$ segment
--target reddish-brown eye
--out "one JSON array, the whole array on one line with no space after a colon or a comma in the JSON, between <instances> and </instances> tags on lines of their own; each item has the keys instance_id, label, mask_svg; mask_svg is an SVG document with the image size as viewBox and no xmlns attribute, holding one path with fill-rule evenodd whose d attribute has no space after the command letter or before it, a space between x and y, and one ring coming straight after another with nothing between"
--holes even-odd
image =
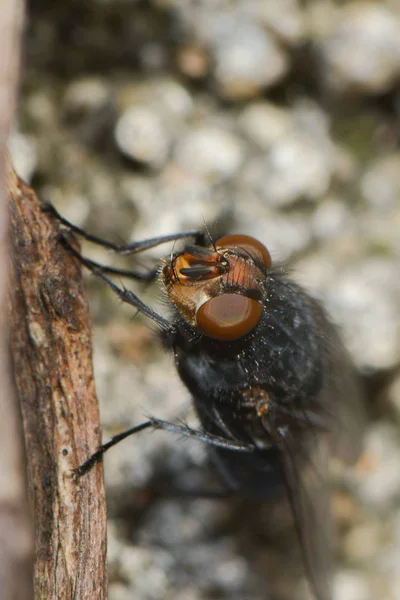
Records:
<instances>
[{"instance_id":1,"label":"reddish-brown eye","mask_svg":"<svg viewBox=\"0 0 400 600\"><path fill-rule=\"evenodd\" d=\"M214 339L222 341L232 341L243 337L255 327L261 318L262 309L261 304L254 299L239 295L226 293L215 297L209 300L200 307L196 315L197 324L200 331L205 335Z\"/></svg>"},{"instance_id":2,"label":"reddish-brown eye","mask_svg":"<svg viewBox=\"0 0 400 600\"><path fill-rule=\"evenodd\" d=\"M261 242L250 236L238 234L224 236L216 241L217 248L225 248L236 247L247 252L253 257L261 261L267 268L271 268L272 262L270 254L266 247Z\"/></svg>"}]
</instances>

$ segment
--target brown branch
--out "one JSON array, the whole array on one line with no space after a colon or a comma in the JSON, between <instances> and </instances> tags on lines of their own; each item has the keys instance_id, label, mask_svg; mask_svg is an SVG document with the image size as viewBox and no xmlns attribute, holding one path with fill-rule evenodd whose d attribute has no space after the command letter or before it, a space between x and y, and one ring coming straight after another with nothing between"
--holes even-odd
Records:
<instances>
[{"instance_id":1,"label":"brown branch","mask_svg":"<svg viewBox=\"0 0 400 600\"><path fill-rule=\"evenodd\" d=\"M34 578L35 598L50 600L99 600L107 597L105 500L101 465L97 465L88 475L77 480L71 471L99 447L100 441L99 416L91 360L91 336L88 321L88 310L79 266L60 242L57 225L44 214L32 189L22 182L10 168L8 175L13 252L13 297L11 315L11 346L18 393L21 405L28 461L28 473L36 526L36 561Z\"/></svg>"},{"instance_id":2,"label":"brown branch","mask_svg":"<svg viewBox=\"0 0 400 600\"><path fill-rule=\"evenodd\" d=\"M7 225L8 220L5 185L5 164L6 142L13 117L19 70L20 41L22 28L22 3L17 0L5 0L1 3L0 20L0 383L0 437L1 443L0 466L0 600L29 600L32 596L32 524L27 498L20 416L10 367L7 310L8 263Z\"/></svg>"}]
</instances>

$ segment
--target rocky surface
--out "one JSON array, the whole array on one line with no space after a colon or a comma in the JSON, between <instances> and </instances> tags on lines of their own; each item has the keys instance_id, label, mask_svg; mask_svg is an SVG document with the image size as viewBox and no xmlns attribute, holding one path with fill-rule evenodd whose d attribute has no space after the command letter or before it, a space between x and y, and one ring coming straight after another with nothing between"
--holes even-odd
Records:
<instances>
[{"instance_id":1,"label":"rocky surface","mask_svg":"<svg viewBox=\"0 0 400 600\"><path fill-rule=\"evenodd\" d=\"M43 199L52 201L67 218L96 234L116 241L142 238L207 225L219 232L244 232L266 243L274 260L289 262L295 277L324 302L340 328L366 385L369 422L365 432L365 450L355 470L334 469L334 511L339 533L334 600L397 600L400 596L400 383L400 152L399 148L400 6L397 0L358 2L275 0L199 1L163 0L72 3L40 0L31 9L26 40L26 60L18 120L10 145L18 169ZM168 489L172 482L190 487L212 485L204 448L159 432L141 435L116 447L105 459L109 504L110 600L209 599L266 600L269 596L295 600L307 597L294 569L289 577L284 532L264 533L263 511L240 501L183 500L154 497L154 485ZM105 435L141 421L148 412L170 420L189 415L190 398L174 371L173 358L162 350L151 325L121 304L94 277L88 277L94 325L96 375ZM167 310L155 286L129 284L157 310ZM97 260L117 265L130 264L104 250L82 245ZM144 268L172 249L162 246L137 259L134 265ZM284 518L275 519L285 528Z\"/></svg>"}]
</instances>

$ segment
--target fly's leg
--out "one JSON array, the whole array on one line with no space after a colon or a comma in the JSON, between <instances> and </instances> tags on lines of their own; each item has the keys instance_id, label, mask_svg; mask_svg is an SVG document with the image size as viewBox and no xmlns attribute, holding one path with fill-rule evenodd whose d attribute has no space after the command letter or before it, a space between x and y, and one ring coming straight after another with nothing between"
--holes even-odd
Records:
<instances>
[{"instance_id":1,"label":"fly's leg","mask_svg":"<svg viewBox=\"0 0 400 600\"><path fill-rule=\"evenodd\" d=\"M108 273L112 275L129 278L146 282L151 282L155 280L159 270L158 266L146 272L143 272L132 270L123 269L101 264L80 254L65 237L62 237L62 242L68 249L82 264L96 275L100 275L100 273Z\"/></svg>"},{"instance_id":2,"label":"fly's leg","mask_svg":"<svg viewBox=\"0 0 400 600\"><path fill-rule=\"evenodd\" d=\"M189 437L215 447L223 448L235 451L246 452L255 452L256 446L249 444L241 444L234 441L199 430L194 429L184 424L176 424L153 417L149 417L149 420L137 426L131 428L111 438L108 442L104 444L86 461L75 470L79 477L90 471L93 466L102 459L103 456L109 449L128 437L146 429L151 428L157 430L161 430L168 431L179 434L185 438Z\"/></svg>"},{"instance_id":3,"label":"fly's leg","mask_svg":"<svg viewBox=\"0 0 400 600\"><path fill-rule=\"evenodd\" d=\"M199 245L204 245L204 235L201 231L196 230L155 237L140 241L127 244L117 244L90 234L70 222L60 215L52 204L45 204L42 208L45 212L51 215L61 224L71 231L81 236L85 239L93 243L109 249L121 255L126 255L138 253L165 243L191 237L195 238L195 243Z\"/></svg>"},{"instance_id":4,"label":"fly's leg","mask_svg":"<svg viewBox=\"0 0 400 600\"><path fill-rule=\"evenodd\" d=\"M102 266L98 267L97 263L84 257L63 237L63 242L74 256L87 268L94 274L103 280L123 302L129 304L137 309L158 325L165 335L167 340L172 344L176 334L175 328L171 323L148 306L142 301L130 290L124 287L119 287L108 277L104 274Z\"/></svg>"},{"instance_id":5,"label":"fly's leg","mask_svg":"<svg viewBox=\"0 0 400 600\"><path fill-rule=\"evenodd\" d=\"M126 438L152 426L151 421L147 421L137 426L133 427L118 434L114 436L106 443L101 445L99 449L94 453L81 465L74 470L74 471L79 477L82 476L91 470L95 464L99 462L107 451L118 443Z\"/></svg>"}]
</instances>

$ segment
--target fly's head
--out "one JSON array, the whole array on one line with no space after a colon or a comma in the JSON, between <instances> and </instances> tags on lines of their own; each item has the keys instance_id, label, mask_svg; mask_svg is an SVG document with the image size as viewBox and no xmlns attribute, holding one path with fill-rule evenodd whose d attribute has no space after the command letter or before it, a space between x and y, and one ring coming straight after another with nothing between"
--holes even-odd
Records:
<instances>
[{"instance_id":1,"label":"fly's head","mask_svg":"<svg viewBox=\"0 0 400 600\"><path fill-rule=\"evenodd\" d=\"M208 248L190 244L181 252L166 260L162 270L162 278L169 299L185 322L207 337L221 341L233 341L244 337L256 327L261 318L262 312L263 285L267 271L271 266L271 257L265 246L252 237L243 235L228 235L217 240L213 246Z\"/></svg>"}]
</instances>

